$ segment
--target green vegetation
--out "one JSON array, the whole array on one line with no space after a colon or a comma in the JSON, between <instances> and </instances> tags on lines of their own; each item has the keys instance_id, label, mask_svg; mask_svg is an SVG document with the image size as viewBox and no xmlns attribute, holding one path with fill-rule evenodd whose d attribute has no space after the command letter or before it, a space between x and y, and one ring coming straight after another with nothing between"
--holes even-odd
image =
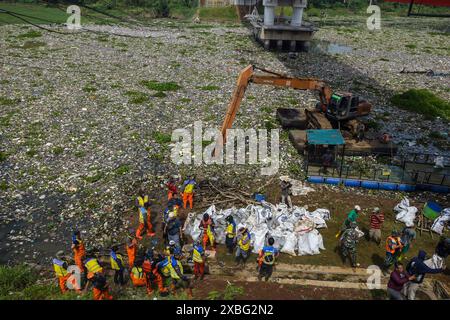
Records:
<instances>
[{"instance_id":1,"label":"green vegetation","mask_svg":"<svg viewBox=\"0 0 450 320\"><path fill-rule=\"evenodd\" d=\"M157 143L162 144L170 143L171 141L171 135L156 131L152 133L152 137Z\"/></svg>"},{"instance_id":2,"label":"green vegetation","mask_svg":"<svg viewBox=\"0 0 450 320\"><path fill-rule=\"evenodd\" d=\"M149 100L149 98L147 94L142 92L136 91L128 91L124 94L127 95L129 98L129 102L133 104L141 104Z\"/></svg>"},{"instance_id":3,"label":"green vegetation","mask_svg":"<svg viewBox=\"0 0 450 320\"><path fill-rule=\"evenodd\" d=\"M9 187L6 181L1 181L0 184L0 190L2 191L6 191L8 188Z\"/></svg>"},{"instance_id":4,"label":"green vegetation","mask_svg":"<svg viewBox=\"0 0 450 320\"><path fill-rule=\"evenodd\" d=\"M208 299L211 300L234 300L237 299L235 298L244 294L244 290L243 287L239 287L234 285L230 283L229 282L223 292L217 291L216 290L208 292Z\"/></svg>"},{"instance_id":5,"label":"green vegetation","mask_svg":"<svg viewBox=\"0 0 450 320\"><path fill-rule=\"evenodd\" d=\"M151 96L154 97L163 98L167 96L167 94L161 91L159 91L155 93Z\"/></svg>"},{"instance_id":6,"label":"green vegetation","mask_svg":"<svg viewBox=\"0 0 450 320\"><path fill-rule=\"evenodd\" d=\"M173 82L159 82L155 80L151 80L145 81L141 81L141 84L145 86L149 89L157 91L175 91L181 88L177 83Z\"/></svg>"},{"instance_id":7,"label":"green vegetation","mask_svg":"<svg viewBox=\"0 0 450 320\"><path fill-rule=\"evenodd\" d=\"M53 154L58 155L63 153L64 149L63 147L59 146L55 147L53 150Z\"/></svg>"},{"instance_id":8,"label":"green vegetation","mask_svg":"<svg viewBox=\"0 0 450 320\"><path fill-rule=\"evenodd\" d=\"M92 175L84 177L84 179L85 181L90 183L94 183L100 180L103 176L103 174L99 172L94 175Z\"/></svg>"},{"instance_id":9,"label":"green vegetation","mask_svg":"<svg viewBox=\"0 0 450 320\"><path fill-rule=\"evenodd\" d=\"M412 89L400 94L396 94L391 98L391 102L397 107L422 114L429 118L441 117L447 120L450 120L450 103L438 97L427 89Z\"/></svg>"},{"instance_id":10,"label":"green vegetation","mask_svg":"<svg viewBox=\"0 0 450 320\"><path fill-rule=\"evenodd\" d=\"M85 86L84 86L82 90L87 93L92 93L98 90L97 89L97 88L92 85L87 85Z\"/></svg>"},{"instance_id":11,"label":"green vegetation","mask_svg":"<svg viewBox=\"0 0 450 320\"><path fill-rule=\"evenodd\" d=\"M227 21L237 21L238 19L237 13L235 7L233 6L229 6L225 7L205 7L199 8L199 17L201 20L208 21L218 21L222 22Z\"/></svg>"},{"instance_id":12,"label":"green vegetation","mask_svg":"<svg viewBox=\"0 0 450 320\"><path fill-rule=\"evenodd\" d=\"M211 85L205 85L207 86L196 87L199 89L205 91L210 91L219 90L220 88L219 86Z\"/></svg>"},{"instance_id":13,"label":"green vegetation","mask_svg":"<svg viewBox=\"0 0 450 320\"><path fill-rule=\"evenodd\" d=\"M90 293L79 297L75 292L68 292L62 295L55 279L55 284L41 284L38 282L39 276L38 272L25 265L12 266L0 265L0 300L36 300L75 299L90 299L92 298Z\"/></svg>"},{"instance_id":14,"label":"green vegetation","mask_svg":"<svg viewBox=\"0 0 450 320\"><path fill-rule=\"evenodd\" d=\"M408 44L404 46L407 48L412 49L413 49L417 48L417 45L413 44Z\"/></svg>"},{"instance_id":15,"label":"green vegetation","mask_svg":"<svg viewBox=\"0 0 450 320\"><path fill-rule=\"evenodd\" d=\"M130 170L130 166L128 165L123 165L119 166L116 170L115 168L115 173L118 175L123 175L129 172Z\"/></svg>"},{"instance_id":16,"label":"green vegetation","mask_svg":"<svg viewBox=\"0 0 450 320\"><path fill-rule=\"evenodd\" d=\"M17 99L11 99L4 97L0 97L0 105L3 106L12 106L18 103L20 101ZM2 119L5 118L7 117L2 117Z\"/></svg>"},{"instance_id":17,"label":"green vegetation","mask_svg":"<svg viewBox=\"0 0 450 320\"><path fill-rule=\"evenodd\" d=\"M41 32L32 30L26 33L21 34L17 36L18 39L31 38L35 38L43 36Z\"/></svg>"},{"instance_id":18,"label":"green vegetation","mask_svg":"<svg viewBox=\"0 0 450 320\"><path fill-rule=\"evenodd\" d=\"M0 151L0 162L2 162L6 160L8 156L6 152Z\"/></svg>"}]
</instances>

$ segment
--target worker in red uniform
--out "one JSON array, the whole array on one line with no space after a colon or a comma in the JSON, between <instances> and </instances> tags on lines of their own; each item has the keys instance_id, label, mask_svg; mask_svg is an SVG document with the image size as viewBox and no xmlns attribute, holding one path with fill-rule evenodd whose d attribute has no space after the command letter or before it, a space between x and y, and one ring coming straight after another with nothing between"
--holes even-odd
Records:
<instances>
[{"instance_id":1,"label":"worker in red uniform","mask_svg":"<svg viewBox=\"0 0 450 320\"><path fill-rule=\"evenodd\" d=\"M72 243L71 247L73 251L74 255L74 260L80 271L80 273L84 273L84 261L83 261L86 255L86 252L85 247L83 241L81 238L80 230L79 232L78 230L73 233L72 238Z\"/></svg>"},{"instance_id":2,"label":"worker in red uniform","mask_svg":"<svg viewBox=\"0 0 450 320\"><path fill-rule=\"evenodd\" d=\"M215 225L213 219L208 215L210 214L205 213L202 220L201 221L199 227L201 231L202 229L202 237L203 249L204 247L205 251L207 246L208 240L213 251L214 249L215 251L215 242L214 229Z\"/></svg>"},{"instance_id":3,"label":"worker in red uniform","mask_svg":"<svg viewBox=\"0 0 450 320\"><path fill-rule=\"evenodd\" d=\"M172 178L171 177L168 183L167 182L168 194L168 200L172 199L173 195L178 193L178 189L176 185L176 181Z\"/></svg>"},{"instance_id":4,"label":"worker in red uniform","mask_svg":"<svg viewBox=\"0 0 450 320\"><path fill-rule=\"evenodd\" d=\"M136 238L140 240L142 240L142 234L145 230L147 234L147 235L151 237L152 237L156 234L153 231L153 227L151 221L151 216L150 203L146 202L143 207L139 207L138 209L139 217L139 226L137 230L136 231Z\"/></svg>"}]
</instances>

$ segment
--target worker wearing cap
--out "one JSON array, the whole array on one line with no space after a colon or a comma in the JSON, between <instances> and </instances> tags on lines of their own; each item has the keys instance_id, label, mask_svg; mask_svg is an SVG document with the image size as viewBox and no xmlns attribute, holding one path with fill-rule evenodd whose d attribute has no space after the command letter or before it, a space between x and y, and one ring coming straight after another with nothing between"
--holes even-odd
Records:
<instances>
[{"instance_id":1,"label":"worker wearing cap","mask_svg":"<svg viewBox=\"0 0 450 320\"><path fill-rule=\"evenodd\" d=\"M194 263L194 271L195 279L197 279L200 277L201 281L202 280L204 276L204 272L206 259L205 251L200 240L197 240L194 244L192 249L191 251L192 259Z\"/></svg>"},{"instance_id":2,"label":"worker wearing cap","mask_svg":"<svg viewBox=\"0 0 450 320\"><path fill-rule=\"evenodd\" d=\"M132 237L127 239L126 248L126 250L128 258L128 262L129 270L131 270L134 265L134 262L136 258L137 246L137 241L135 237L133 235Z\"/></svg>"},{"instance_id":3,"label":"worker wearing cap","mask_svg":"<svg viewBox=\"0 0 450 320\"><path fill-rule=\"evenodd\" d=\"M196 182L194 178L192 177L187 177L189 178L185 180L183 184L183 208L186 209L187 204L189 201L190 209L194 208L193 207L193 203L194 187L196 186Z\"/></svg>"},{"instance_id":4,"label":"worker wearing cap","mask_svg":"<svg viewBox=\"0 0 450 320\"><path fill-rule=\"evenodd\" d=\"M391 265L395 263L399 255L396 253L402 249L402 245L399 232L396 230L391 231L391 235L387 237L386 242L386 255L385 260L383 265L385 270L388 270Z\"/></svg>"},{"instance_id":5,"label":"worker wearing cap","mask_svg":"<svg viewBox=\"0 0 450 320\"><path fill-rule=\"evenodd\" d=\"M200 223L199 227L202 232L202 239L203 247L206 251L206 248L209 241L212 250L215 250L215 236L214 231L215 225L214 221L210 216L208 213L204 213L203 218Z\"/></svg>"},{"instance_id":6,"label":"worker wearing cap","mask_svg":"<svg viewBox=\"0 0 450 320\"><path fill-rule=\"evenodd\" d=\"M138 209L139 217L139 226L137 230L136 231L136 238L140 240L142 240L143 239L142 234L145 230L148 236L152 237L156 234L153 231L153 229L151 221L151 213L150 206L149 202L144 202L144 206L140 206Z\"/></svg>"},{"instance_id":7,"label":"worker wearing cap","mask_svg":"<svg viewBox=\"0 0 450 320\"><path fill-rule=\"evenodd\" d=\"M384 215L377 206L376 208L374 208L370 216L370 223L369 238L370 240L374 240L378 245L381 243L381 231L382 225L384 221Z\"/></svg>"},{"instance_id":8,"label":"worker wearing cap","mask_svg":"<svg viewBox=\"0 0 450 320\"><path fill-rule=\"evenodd\" d=\"M225 232L226 232L225 239L225 243L228 250L227 254L229 255L232 254L236 243L236 224L232 215L228 215L230 216L227 216L225 220L226 220L227 224Z\"/></svg>"},{"instance_id":9,"label":"worker wearing cap","mask_svg":"<svg viewBox=\"0 0 450 320\"><path fill-rule=\"evenodd\" d=\"M83 261L86 255L86 252L83 240L82 241L80 231L77 230L73 233L72 238L72 243L71 247L73 251L74 255L74 260L80 271L80 273L84 273L84 268Z\"/></svg>"},{"instance_id":10,"label":"worker wearing cap","mask_svg":"<svg viewBox=\"0 0 450 320\"><path fill-rule=\"evenodd\" d=\"M111 300L114 298L109 294L109 289L105 275L101 273L98 273L88 272L87 278L92 285L93 287L93 300ZM87 290L89 283L86 286L85 290Z\"/></svg>"},{"instance_id":11,"label":"worker wearing cap","mask_svg":"<svg viewBox=\"0 0 450 320\"><path fill-rule=\"evenodd\" d=\"M356 230L357 226L356 222L352 221L350 224L350 228L346 229L342 234L340 241L340 247L344 264L348 256L350 257L352 268L358 267L361 265L357 261L357 252L356 247L360 236Z\"/></svg>"},{"instance_id":12,"label":"worker wearing cap","mask_svg":"<svg viewBox=\"0 0 450 320\"><path fill-rule=\"evenodd\" d=\"M292 194L292 185L288 177L284 176L281 176L280 178L281 198L281 202L287 205L288 205L289 208L292 208L292 203L290 195Z\"/></svg>"},{"instance_id":13,"label":"worker wearing cap","mask_svg":"<svg viewBox=\"0 0 450 320\"><path fill-rule=\"evenodd\" d=\"M271 276L273 272L273 268L275 264L275 260L279 253L277 249L273 246L275 241L273 237L269 237L267 241L268 245L263 247L263 249L259 251L258 264L258 268L259 272L258 279L260 280L264 277L266 282Z\"/></svg>"},{"instance_id":14,"label":"worker wearing cap","mask_svg":"<svg viewBox=\"0 0 450 320\"><path fill-rule=\"evenodd\" d=\"M122 255L118 252L118 246L113 246L111 249L110 253L110 257L111 269L115 271L114 279L114 283L117 284L124 285L125 283L123 276L124 268L124 263Z\"/></svg>"},{"instance_id":15,"label":"worker wearing cap","mask_svg":"<svg viewBox=\"0 0 450 320\"><path fill-rule=\"evenodd\" d=\"M67 288L66 283L67 281L74 272L70 273L67 271L68 265L67 261L65 261L64 256L64 252L59 250L56 254L56 258L52 260L55 273L58 279L59 285L60 288L62 293L63 293L67 292Z\"/></svg>"},{"instance_id":16,"label":"worker wearing cap","mask_svg":"<svg viewBox=\"0 0 450 320\"><path fill-rule=\"evenodd\" d=\"M245 266L246 260L248 259L250 252L251 238L250 234L248 230L244 225L240 224L238 227L237 242L236 259L236 263L237 265L241 264Z\"/></svg>"}]
</instances>

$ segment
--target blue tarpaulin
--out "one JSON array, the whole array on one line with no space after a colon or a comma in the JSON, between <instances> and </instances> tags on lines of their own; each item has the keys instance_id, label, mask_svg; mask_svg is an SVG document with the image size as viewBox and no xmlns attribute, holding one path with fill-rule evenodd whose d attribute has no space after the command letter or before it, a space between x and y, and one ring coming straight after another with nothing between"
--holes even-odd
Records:
<instances>
[{"instance_id":1,"label":"blue tarpaulin","mask_svg":"<svg viewBox=\"0 0 450 320\"><path fill-rule=\"evenodd\" d=\"M307 134L307 143L311 145L341 145L345 144L344 138L339 130L335 129L320 129L316 130L306 130Z\"/></svg>"}]
</instances>

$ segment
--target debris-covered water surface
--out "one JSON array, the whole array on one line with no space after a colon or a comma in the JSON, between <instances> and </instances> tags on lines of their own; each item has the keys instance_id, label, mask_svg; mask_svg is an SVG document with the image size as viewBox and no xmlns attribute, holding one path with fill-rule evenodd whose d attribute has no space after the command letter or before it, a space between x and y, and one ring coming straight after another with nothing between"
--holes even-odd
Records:
<instances>
[{"instance_id":1,"label":"debris-covered water surface","mask_svg":"<svg viewBox=\"0 0 450 320\"><path fill-rule=\"evenodd\" d=\"M450 72L448 36L433 19L423 19L424 27L417 29L408 28L402 18L398 24L386 25L379 33L369 33L362 22L350 27L324 26L315 36L319 39L350 46L353 50L333 55L315 52L301 53L294 60L286 54L265 51L251 39L246 27L156 21L149 27L130 28L103 26L85 26L96 31L65 35L17 25L0 26L0 162L0 262L17 261L43 262L58 249L67 249L70 232L74 229L81 229L89 244L105 245L116 239L122 239L130 226L133 198L137 189L143 185L151 191L161 190L161 184L168 175L194 173L201 177L226 179L235 185L258 185L269 178L260 175L260 167L256 165L212 166L175 166L170 159L170 141L172 130L179 128L193 129L194 121L202 119L204 126L220 127L239 72L247 64L255 64L276 71L298 76L317 77L327 80L334 90L351 91L372 101L375 107L372 117L379 130L388 130L404 149L421 152L428 151L448 154L448 124L441 119L425 120L423 116L397 109L390 104L389 95L411 88L427 88L444 99L449 100L450 77L399 72L403 69L432 69L436 72ZM262 86L250 85L233 126L243 128L276 128L275 111L278 107L313 106L317 100L315 93ZM281 133L281 173L302 177L302 159L288 141L287 134ZM430 134L435 131L447 135L447 140L437 140Z\"/></svg>"}]
</instances>

